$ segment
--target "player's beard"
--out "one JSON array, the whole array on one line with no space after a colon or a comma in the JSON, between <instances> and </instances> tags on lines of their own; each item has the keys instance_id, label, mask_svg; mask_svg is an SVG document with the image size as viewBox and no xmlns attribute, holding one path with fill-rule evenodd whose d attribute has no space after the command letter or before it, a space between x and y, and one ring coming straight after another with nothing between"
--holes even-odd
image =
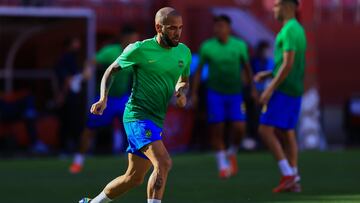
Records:
<instances>
[{"instance_id":1,"label":"player's beard","mask_svg":"<svg viewBox=\"0 0 360 203\"><path fill-rule=\"evenodd\" d=\"M283 22L283 18L284 19L281 13L279 12L280 13L275 13L274 16L277 21L282 22Z\"/></svg>"},{"instance_id":2,"label":"player's beard","mask_svg":"<svg viewBox=\"0 0 360 203\"><path fill-rule=\"evenodd\" d=\"M178 42L173 42L169 37L167 34L163 33L161 36L161 41L167 46L172 47L176 47L178 46Z\"/></svg>"}]
</instances>

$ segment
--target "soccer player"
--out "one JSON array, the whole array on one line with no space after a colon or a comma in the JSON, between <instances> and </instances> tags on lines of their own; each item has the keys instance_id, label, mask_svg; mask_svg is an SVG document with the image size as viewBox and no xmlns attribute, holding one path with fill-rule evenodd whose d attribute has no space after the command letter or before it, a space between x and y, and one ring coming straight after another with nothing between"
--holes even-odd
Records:
<instances>
[{"instance_id":1,"label":"soccer player","mask_svg":"<svg viewBox=\"0 0 360 203\"><path fill-rule=\"evenodd\" d=\"M248 89L244 89L244 96L246 104L247 127L247 131L251 137L255 139L258 144L261 138L258 133L259 123L261 112L262 105L258 101L259 98L252 98ZM274 67L274 62L272 57L270 44L266 40L261 40L257 45L254 51L254 55L251 59L251 65L254 76L259 72L264 71L271 71ZM261 94L265 89L265 88L270 81L270 79L265 81L254 83L258 94ZM258 147L263 147L259 145Z\"/></svg>"},{"instance_id":2,"label":"soccer player","mask_svg":"<svg viewBox=\"0 0 360 203\"><path fill-rule=\"evenodd\" d=\"M161 203L165 188L168 173L172 164L171 158L162 141L162 128L165 115L169 101L174 93L177 98L176 102L178 106L183 107L186 105L186 97L184 92L188 85L188 77L190 72L191 52L187 46L179 42L180 37L183 27L181 15L174 9L169 7L161 8L156 14L155 19L155 26L157 34L154 38L146 40L129 45L113 64L108 67L103 76L101 86L101 95L100 100L91 106L91 112L100 116L106 107L107 100L107 96L111 82L111 75L118 70L121 74L122 69L131 68L134 70L134 82L131 95L125 109L124 116L124 125L128 140L129 146L127 150L129 163L128 168L124 175L118 177L109 183L98 196L91 200L84 198L79 202L84 203L89 202L94 203L106 203L122 195L131 189L141 184L147 172L153 166L153 171L149 179L147 191L148 203Z\"/></svg>"},{"instance_id":3,"label":"soccer player","mask_svg":"<svg viewBox=\"0 0 360 203\"><path fill-rule=\"evenodd\" d=\"M85 155L89 148L95 134L95 130L101 127L108 126L112 124L115 118L121 119L125 108L125 105L129 97L130 84L132 73L132 69L127 69L119 73L115 73L113 84L108 94L107 107L101 116L99 115L89 114L87 120L86 126L82 133L79 152L75 154L73 162L68 170L74 174L78 173L82 171L85 159ZM124 26L122 29L120 39L121 37L120 43L111 44L104 47L96 54L95 60L89 63L101 65L103 67L107 67L123 52L123 48L139 39L139 34L131 26ZM121 129L115 129L113 142L121 140ZM99 95L96 97L97 101L100 97ZM117 139L115 136L120 136Z\"/></svg>"},{"instance_id":4,"label":"soccer player","mask_svg":"<svg viewBox=\"0 0 360 203\"><path fill-rule=\"evenodd\" d=\"M202 69L205 63L209 64L209 77L207 83L208 90L207 94L208 122L211 125L209 130L212 147L216 152L216 156L219 173L219 178L226 178L236 174L238 169L237 164L237 152L242 138L245 133L245 107L243 102L242 91L243 82L242 78L246 79L246 83L251 83L252 79L251 69L249 63L249 59L247 46L245 42L231 35L231 19L225 15L219 15L214 18L214 31L215 37L207 40L201 45L200 52L200 61L194 79L191 97L195 106L199 97L197 97ZM224 140L224 135L225 121L229 121L231 125L231 143L227 151ZM245 78L242 73L243 68L246 71Z\"/></svg>"},{"instance_id":5,"label":"soccer player","mask_svg":"<svg viewBox=\"0 0 360 203\"><path fill-rule=\"evenodd\" d=\"M295 132L294 129L297 123L299 115L302 94L304 89L303 85L305 65L306 40L305 33L303 28L296 19L295 15L298 4L298 0L276 0L274 4L274 14L276 19L283 23L283 27L276 37L275 52L275 68L273 72L260 72L255 77L255 81L259 81L269 76L273 76L272 80L260 97L260 101L263 105L263 112L260 121L259 133L261 134L263 140L270 150L278 163L282 176L279 186L273 189L273 192L282 192L289 191L298 192L301 190L299 182L301 177L298 174L298 151Z\"/></svg>"},{"instance_id":6,"label":"soccer player","mask_svg":"<svg viewBox=\"0 0 360 203\"><path fill-rule=\"evenodd\" d=\"M76 143L78 135L81 131L82 109L78 107L82 102L81 92L82 90L82 83L88 80L91 75L91 71L87 68L82 69L78 62L81 51L82 45L80 38L76 37L70 37L64 41L65 49L59 60L55 66L56 83L59 88L56 95L56 102L58 109L61 127L60 130L61 138L60 136L61 150L66 153L72 150L72 144Z\"/></svg>"}]
</instances>

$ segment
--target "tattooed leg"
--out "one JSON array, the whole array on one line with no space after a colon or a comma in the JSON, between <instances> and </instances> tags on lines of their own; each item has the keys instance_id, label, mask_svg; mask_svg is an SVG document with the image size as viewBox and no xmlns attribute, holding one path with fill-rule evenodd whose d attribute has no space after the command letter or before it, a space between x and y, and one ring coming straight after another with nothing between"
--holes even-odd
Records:
<instances>
[{"instance_id":1,"label":"tattooed leg","mask_svg":"<svg viewBox=\"0 0 360 203\"><path fill-rule=\"evenodd\" d=\"M169 155L167 151L162 142L163 141L157 141L153 143L152 143L145 148L143 150L144 154L149 158L153 166L153 171L149 179L148 184L147 193L148 191L148 199L156 199L161 200L163 197L164 192L168 174L169 170L170 171L172 163Z\"/></svg>"}]
</instances>

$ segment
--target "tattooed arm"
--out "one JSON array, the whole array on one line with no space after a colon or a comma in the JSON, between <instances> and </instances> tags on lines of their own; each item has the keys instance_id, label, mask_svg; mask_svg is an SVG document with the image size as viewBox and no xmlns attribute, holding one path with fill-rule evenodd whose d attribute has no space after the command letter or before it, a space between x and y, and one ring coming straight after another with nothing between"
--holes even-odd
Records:
<instances>
[{"instance_id":1,"label":"tattooed arm","mask_svg":"<svg viewBox=\"0 0 360 203\"><path fill-rule=\"evenodd\" d=\"M100 97L99 101L92 105L90 112L97 115L102 115L102 114L106 107L108 93L112 83L112 77L113 73L117 72L120 68L120 67L116 61L108 67L105 72L102 78L101 82L100 93Z\"/></svg>"}]
</instances>

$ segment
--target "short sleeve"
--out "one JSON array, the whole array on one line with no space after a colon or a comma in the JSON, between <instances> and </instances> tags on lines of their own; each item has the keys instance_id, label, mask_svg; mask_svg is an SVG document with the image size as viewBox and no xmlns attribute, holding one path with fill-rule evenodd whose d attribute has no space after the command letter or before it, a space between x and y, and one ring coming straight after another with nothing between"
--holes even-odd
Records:
<instances>
[{"instance_id":1,"label":"short sleeve","mask_svg":"<svg viewBox=\"0 0 360 203\"><path fill-rule=\"evenodd\" d=\"M122 69L130 68L131 67L137 64L139 60L139 56L140 42L136 42L127 46L122 53L116 60L116 61L121 68Z\"/></svg>"},{"instance_id":2,"label":"short sleeve","mask_svg":"<svg viewBox=\"0 0 360 203\"><path fill-rule=\"evenodd\" d=\"M286 30L283 36L283 50L286 51L296 51L296 36L295 32L293 32L289 29L287 30Z\"/></svg>"},{"instance_id":3,"label":"short sleeve","mask_svg":"<svg viewBox=\"0 0 360 203\"><path fill-rule=\"evenodd\" d=\"M248 61L250 60L249 57L248 48L246 44L244 43L242 43L242 56L241 56L244 63L250 62Z\"/></svg>"}]
</instances>

